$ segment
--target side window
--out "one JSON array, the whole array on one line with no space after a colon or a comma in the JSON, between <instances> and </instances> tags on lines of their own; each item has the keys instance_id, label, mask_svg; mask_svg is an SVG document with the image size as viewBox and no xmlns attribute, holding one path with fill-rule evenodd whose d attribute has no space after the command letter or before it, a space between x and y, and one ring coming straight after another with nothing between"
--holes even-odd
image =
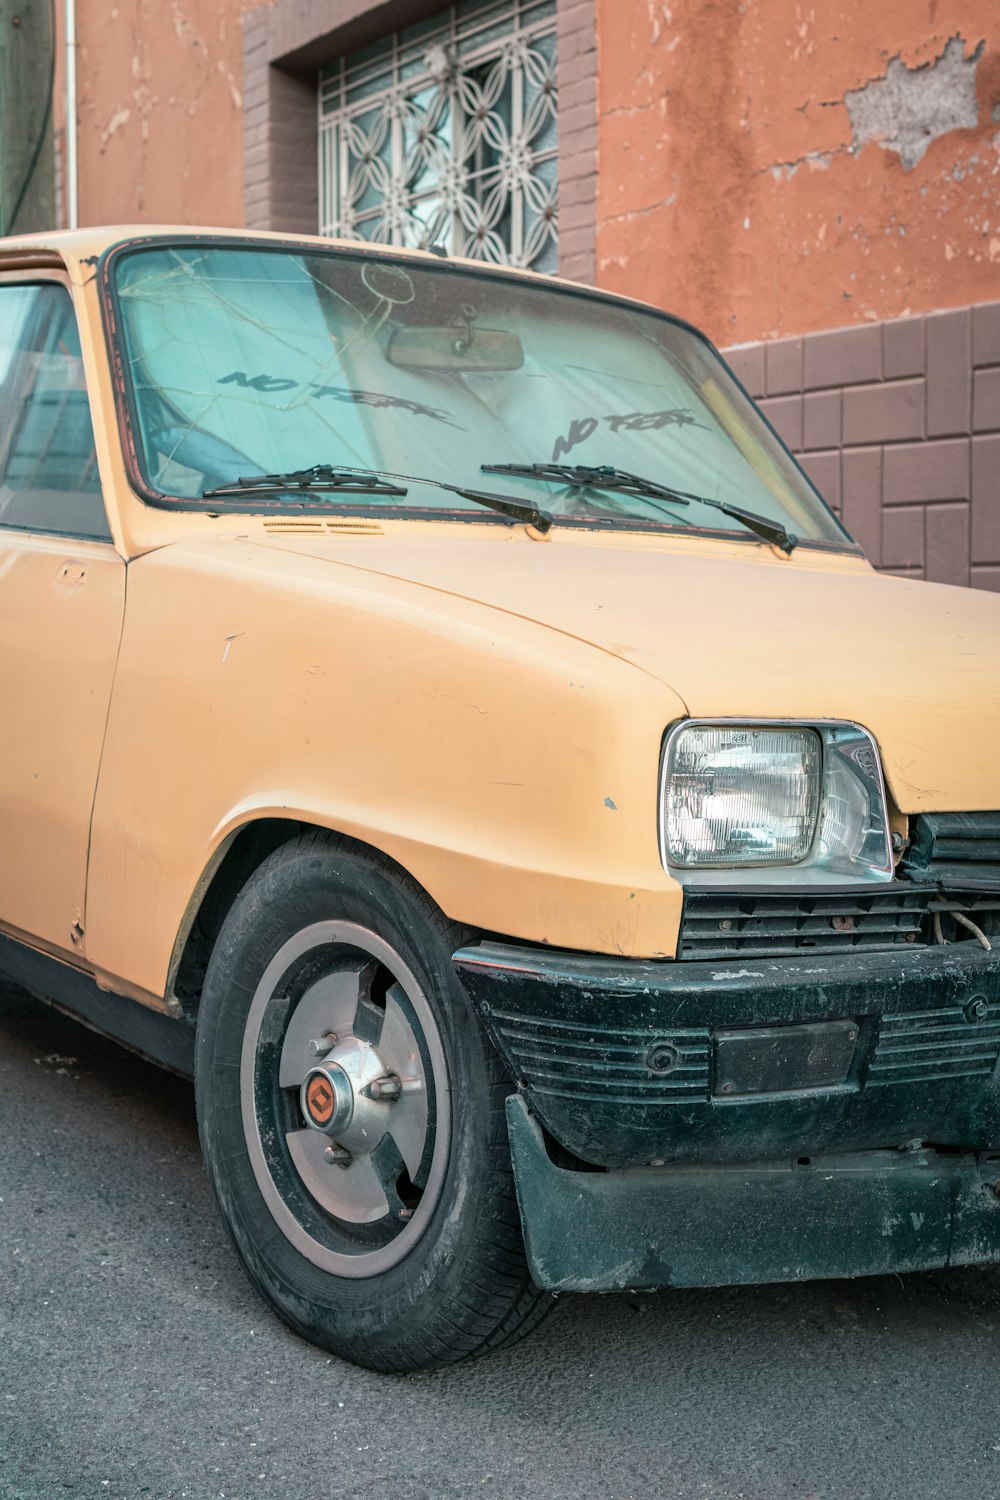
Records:
<instances>
[{"instance_id":1,"label":"side window","mask_svg":"<svg viewBox=\"0 0 1000 1500\"><path fill-rule=\"evenodd\" d=\"M0 527L110 540L110 535L103 504L76 319L69 293L60 285L19 283L0 286Z\"/></svg>"}]
</instances>

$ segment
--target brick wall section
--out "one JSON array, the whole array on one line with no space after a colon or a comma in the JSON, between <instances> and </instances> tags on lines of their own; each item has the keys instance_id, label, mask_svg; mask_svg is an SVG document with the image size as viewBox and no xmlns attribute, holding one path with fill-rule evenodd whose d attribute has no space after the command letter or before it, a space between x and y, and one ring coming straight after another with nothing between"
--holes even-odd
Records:
<instances>
[{"instance_id":1,"label":"brick wall section","mask_svg":"<svg viewBox=\"0 0 1000 1500\"><path fill-rule=\"evenodd\" d=\"M318 219L317 110L315 78L273 65L273 12L254 10L244 19L244 210L247 227L315 234Z\"/></svg>"},{"instance_id":2,"label":"brick wall section","mask_svg":"<svg viewBox=\"0 0 1000 1500\"><path fill-rule=\"evenodd\" d=\"M317 80L319 68L345 53L444 8L441 0L279 0L246 13L243 23L244 81L244 220L250 228L316 233L318 219L317 156ZM595 0L557 0L557 76L559 95L559 272L569 278L592 283L595 275L597 129L597 102Z\"/></svg>"},{"instance_id":3,"label":"brick wall section","mask_svg":"<svg viewBox=\"0 0 1000 1500\"><path fill-rule=\"evenodd\" d=\"M559 252L559 275L591 284L595 280L597 164L597 68L595 0L558 0L557 21Z\"/></svg>"},{"instance_id":4,"label":"brick wall section","mask_svg":"<svg viewBox=\"0 0 1000 1500\"><path fill-rule=\"evenodd\" d=\"M899 575L1000 591L1000 302L740 347L725 351L728 361L876 567Z\"/></svg>"},{"instance_id":5,"label":"brick wall section","mask_svg":"<svg viewBox=\"0 0 1000 1500\"><path fill-rule=\"evenodd\" d=\"M243 19L244 107L244 211L247 227L315 234L318 221L317 145L318 127L317 84L319 67L340 54L434 11L438 0L279 0L248 12Z\"/></svg>"}]
</instances>

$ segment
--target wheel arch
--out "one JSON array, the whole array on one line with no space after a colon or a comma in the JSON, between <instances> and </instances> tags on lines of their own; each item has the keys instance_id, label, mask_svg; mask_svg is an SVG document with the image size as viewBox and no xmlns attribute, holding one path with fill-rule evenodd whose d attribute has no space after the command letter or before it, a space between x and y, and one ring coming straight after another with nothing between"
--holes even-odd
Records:
<instances>
[{"instance_id":1,"label":"wheel arch","mask_svg":"<svg viewBox=\"0 0 1000 1500\"><path fill-rule=\"evenodd\" d=\"M337 839L343 848L374 855L426 901L437 907L432 895L405 868L379 848L316 819L300 816L279 817L262 813L245 820L221 839L190 898L172 953L166 994L191 1020L196 1017L209 960L221 927L239 892L274 851L295 838L310 832L325 834Z\"/></svg>"}]
</instances>

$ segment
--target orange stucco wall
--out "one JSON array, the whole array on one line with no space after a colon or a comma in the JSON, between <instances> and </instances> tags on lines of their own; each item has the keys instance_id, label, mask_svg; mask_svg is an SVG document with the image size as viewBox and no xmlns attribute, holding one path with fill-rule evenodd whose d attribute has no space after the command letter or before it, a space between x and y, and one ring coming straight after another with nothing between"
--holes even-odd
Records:
<instances>
[{"instance_id":1,"label":"orange stucco wall","mask_svg":"<svg viewBox=\"0 0 1000 1500\"><path fill-rule=\"evenodd\" d=\"M694 320L723 345L1000 299L1000 0L670 0L596 0L599 71L597 278L602 285L662 304ZM79 196L81 222L243 223L243 50L241 17L257 0L78 0ZM55 124L61 125L61 77Z\"/></svg>"},{"instance_id":2,"label":"orange stucco wall","mask_svg":"<svg viewBox=\"0 0 1000 1500\"><path fill-rule=\"evenodd\" d=\"M704 327L719 343L727 344L972 303L1000 297L1000 4L995 0L652 0L597 0L599 64L598 282L666 306ZM975 124L948 124L969 118L969 91Z\"/></svg>"},{"instance_id":3,"label":"orange stucco wall","mask_svg":"<svg viewBox=\"0 0 1000 1500\"><path fill-rule=\"evenodd\" d=\"M79 159L79 215L81 224L132 222L185 222L240 226L243 222L243 49L240 15L260 0L77 0ZM62 95L57 93L57 128L62 122Z\"/></svg>"}]
</instances>

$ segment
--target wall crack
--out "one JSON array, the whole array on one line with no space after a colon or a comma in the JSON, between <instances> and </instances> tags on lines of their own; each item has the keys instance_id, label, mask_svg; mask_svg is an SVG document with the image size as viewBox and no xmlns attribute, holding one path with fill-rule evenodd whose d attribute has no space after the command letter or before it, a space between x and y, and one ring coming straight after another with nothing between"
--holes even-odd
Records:
<instances>
[{"instance_id":1,"label":"wall crack","mask_svg":"<svg viewBox=\"0 0 1000 1500\"><path fill-rule=\"evenodd\" d=\"M812 151L794 159L772 163L764 167L756 168L753 175L758 176L768 173L776 178L790 180L801 166L806 165L812 170L828 170L835 156L853 154L851 146L840 146L823 150Z\"/></svg>"}]
</instances>

